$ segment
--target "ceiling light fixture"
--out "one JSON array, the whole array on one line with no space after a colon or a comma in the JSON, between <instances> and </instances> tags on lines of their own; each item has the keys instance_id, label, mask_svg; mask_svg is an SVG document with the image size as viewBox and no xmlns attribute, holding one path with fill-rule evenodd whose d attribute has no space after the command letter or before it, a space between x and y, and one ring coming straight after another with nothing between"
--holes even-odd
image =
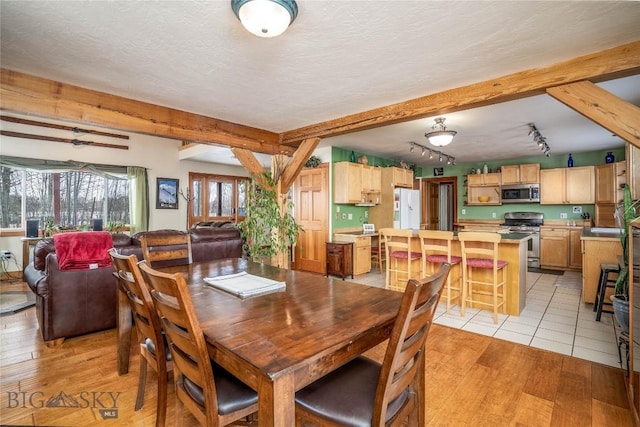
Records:
<instances>
[{"instance_id":1,"label":"ceiling light fixture","mask_svg":"<svg viewBox=\"0 0 640 427\"><path fill-rule=\"evenodd\" d=\"M442 117L434 119L435 123L432 126L433 131L425 133L425 137L428 139L431 144L438 147L445 146L452 142L453 138L457 133L456 131L446 130L446 126L444 123L446 119Z\"/></svg>"},{"instance_id":2,"label":"ceiling light fixture","mask_svg":"<svg viewBox=\"0 0 640 427\"><path fill-rule=\"evenodd\" d=\"M254 35L265 38L275 37L283 33L296 18L298 13L298 8L295 0L231 0L231 6L233 11L246 29Z\"/></svg>"},{"instance_id":3,"label":"ceiling light fixture","mask_svg":"<svg viewBox=\"0 0 640 427\"><path fill-rule=\"evenodd\" d=\"M434 159L434 154L438 156L438 161L442 162L446 159L448 164L455 165L455 158L452 156L442 152L424 146L414 141L410 141L410 151L411 153L415 152L416 147L420 148L420 156L424 158L428 151L428 159Z\"/></svg>"},{"instance_id":4,"label":"ceiling light fixture","mask_svg":"<svg viewBox=\"0 0 640 427\"><path fill-rule=\"evenodd\" d=\"M534 123L529 123L528 125L530 129L529 136L533 136L534 141L541 150L545 156L550 157L550 148L547 142L546 143L546 138L542 136L542 135Z\"/></svg>"}]
</instances>

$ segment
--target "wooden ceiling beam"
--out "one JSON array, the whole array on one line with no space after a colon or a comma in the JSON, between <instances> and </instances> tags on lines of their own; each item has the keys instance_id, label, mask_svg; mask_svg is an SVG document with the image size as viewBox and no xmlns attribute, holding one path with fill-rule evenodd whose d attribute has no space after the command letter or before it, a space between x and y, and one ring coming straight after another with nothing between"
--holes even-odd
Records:
<instances>
[{"instance_id":1,"label":"wooden ceiling beam","mask_svg":"<svg viewBox=\"0 0 640 427\"><path fill-rule=\"evenodd\" d=\"M281 179L282 183L282 191L287 192L297 178L300 172L311 155L321 140L320 138L311 138L303 141L294 154L291 160L287 165Z\"/></svg>"},{"instance_id":2,"label":"wooden ceiling beam","mask_svg":"<svg viewBox=\"0 0 640 427\"><path fill-rule=\"evenodd\" d=\"M66 120L78 123L87 123L123 131L137 132L160 137L241 148L267 154L293 154L294 148L279 146L279 135L272 132L217 119L126 98L20 73L2 68L0 72L0 109L16 113Z\"/></svg>"},{"instance_id":3,"label":"wooden ceiling beam","mask_svg":"<svg viewBox=\"0 0 640 427\"><path fill-rule=\"evenodd\" d=\"M576 58L546 67L529 70L474 84L445 91L311 125L281 133L281 143L285 145L296 145L306 138L325 138L423 118L495 104L545 93L548 88L586 80L597 82L633 75L640 73L640 40L610 49Z\"/></svg>"},{"instance_id":4,"label":"wooden ceiling beam","mask_svg":"<svg viewBox=\"0 0 640 427\"><path fill-rule=\"evenodd\" d=\"M640 108L627 101L616 96L589 81L584 81L547 89L547 93L559 101L633 145L640 148Z\"/></svg>"}]
</instances>

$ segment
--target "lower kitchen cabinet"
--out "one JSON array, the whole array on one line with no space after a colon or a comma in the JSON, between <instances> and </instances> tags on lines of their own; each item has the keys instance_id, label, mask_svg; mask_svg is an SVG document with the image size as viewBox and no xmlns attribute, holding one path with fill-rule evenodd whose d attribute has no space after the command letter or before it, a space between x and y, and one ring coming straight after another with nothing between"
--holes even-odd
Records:
<instances>
[{"instance_id":1,"label":"lower kitchen cabinet","mask_svg":"<svg viewBox=\"0 0 640 427\"><path fill-rule=\"evenodd\" d=\"M349 242L326 242L326 249L327 271L327 276L331 275L340 276L344 280L345 277L350 275L353 279L353 243Z\"/></svg>"},{"instance_id":2,"label":"lower kitchen cabinet","mask_svg":"<svg viewBox=\"0 0 640 427\"><path fill-rule=\"evenodd\" d=\"M567 229L553 228L542 228L540 234L540 263L542 268L568 268L569 243L569 232Z\"/></svg>"},{"instance_id":3,"label":"lower kitchen cabinet","mask_svg":"<svg viewBox=\"0 0 640 427\"><path fill-rule=\"evenodd\" d=\"M581 239L582 227L542 227L540 235L540 263L542 268L559 268L580 269L582 266L582 250Z\"/></svg>"},{"instance_id":4,"label":"lower kitchen cabinet","mask_svg":"<svg viewBox=\"0 0 640 427\"><path fill-rule=\"evenodd\" d=\"M352 243L353 245L352 263L353 275L359 275L367 273L371 271L371 236L367 235L348 233L340 233L336 232L333 239L334 243L340 243L345 242Z\"/></svg>"}]
</instances>

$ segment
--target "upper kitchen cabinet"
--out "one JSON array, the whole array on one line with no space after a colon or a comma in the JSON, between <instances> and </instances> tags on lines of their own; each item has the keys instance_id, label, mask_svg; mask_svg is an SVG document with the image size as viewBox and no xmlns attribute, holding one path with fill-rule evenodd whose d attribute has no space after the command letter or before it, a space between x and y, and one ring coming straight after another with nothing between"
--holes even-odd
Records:
<instances>
[{"instance_id":1,"label":"upper kitchen cabinet","mask_svg":"<svg viewBox=\"0 0 640 427\"><path fill-rule=\"evenodd\" d=\"M597 165L595 169L596 175L596 203L616 203L622 201L623 195L623 191L622 184L626 183L626 164L625 160L620 162Z\"/></svg>"},{"instance_id":2,"label":"upper kitchen cabinet","mask_svg":"<svg viewBox=\"0 0 640 427\"><path fill-rule=\"evenodd\" d=\"M413 182L414 176L412 170L403 168L395 167L386 168L392 170L392 184L396 187L413 188Z\"/></svg>"},{"instance_id":3,"label":"upper kitchen cabinet","mask_svg":"<svg viewBox=\"0 0 640 427\"><path fill-rule=\"evenodd\" d=\"M334 203L350 204L369 203L377 204L380 203L381 183L381 169L351 162L338 162L333 165L334 171Z\"/></svg>"},{"instance_id":4,"label":"upper kitchen cabinet","mask_svg":"<svg viewBox=\"0 0 640 427\"><path fill-rule=\"evenodd\" d=\"M595 204L595 166L581 167L546 169L540 170L540 204Z\"/></svg>"},{"instance_id":5,"label":"upper kitchen cabinet","mask_svg":"<svg viewBox=\"0 0 640 427\"><path fill-rule=\"evenodd\" d=\"M521 184L536 184L540 182L540 163L532 163L534 164L511 165L501 166L501 179L502 185Z\"/></svg>"},{"instance_id":6,"label":"upper kitchen cabinet","mask_svg":"<svg viewBox=\"0 0 640 427\"><path fill-rule=\"evenodd\" d=\"M501 195L500 191L501 175L500 173L488 173L486 174L473 174L467 175L467 204L471 205L478 204L486 204L497 205L501 204Z\"/></svg>"},{"instance_id":7,"label":"upper kitchen cabinet","mask_svg":"<svg viewBox=\"0 0 640 427\"><path fill-rule=\"evenodd\" d=\"M382 181L381 176L381 168L364 165L362 167L362 188L363 192L368 193L381 193L381 185Z\"/></svg>"},{"instance_id":8,"label":"upper kitchen cabinet","mask_svg":"<svg viewBox=\"0 0 640 427\"><path fill-rule=\"evenodd\" d=\"M501 173L488 173L486 174L473 174L467 175L467 186L500 186L501 182Z\"/></svg>"},{"instance_id":9,"label":"upper kitchen cabinet","mask_svg":"<svg viewBox=\"0 0 640 427\"><path fill-rule=\"evenodd\" d=\"M632 199L635 200L640 199L640 149L628 143L626 145L625 151L627 178L627 183L630 187Z\"/></svg>"}]
</instances>

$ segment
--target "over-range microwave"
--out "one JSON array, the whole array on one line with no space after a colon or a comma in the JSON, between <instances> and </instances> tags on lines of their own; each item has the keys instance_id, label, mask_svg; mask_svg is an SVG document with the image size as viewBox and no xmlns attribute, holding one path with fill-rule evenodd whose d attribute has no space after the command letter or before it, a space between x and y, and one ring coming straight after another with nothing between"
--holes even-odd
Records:
<instances>
[{"instance_id":1,"label":"over-range microwave","mask_svg":"<svg viewBox=\"0 0 640 427\"><path fill-rule=\"evenodd\" d=\"M540 193L539 184L523 184L521 185L507 185L501 187L501 199L502 203L540 203Z\"/></svg>"}]
</instances>

